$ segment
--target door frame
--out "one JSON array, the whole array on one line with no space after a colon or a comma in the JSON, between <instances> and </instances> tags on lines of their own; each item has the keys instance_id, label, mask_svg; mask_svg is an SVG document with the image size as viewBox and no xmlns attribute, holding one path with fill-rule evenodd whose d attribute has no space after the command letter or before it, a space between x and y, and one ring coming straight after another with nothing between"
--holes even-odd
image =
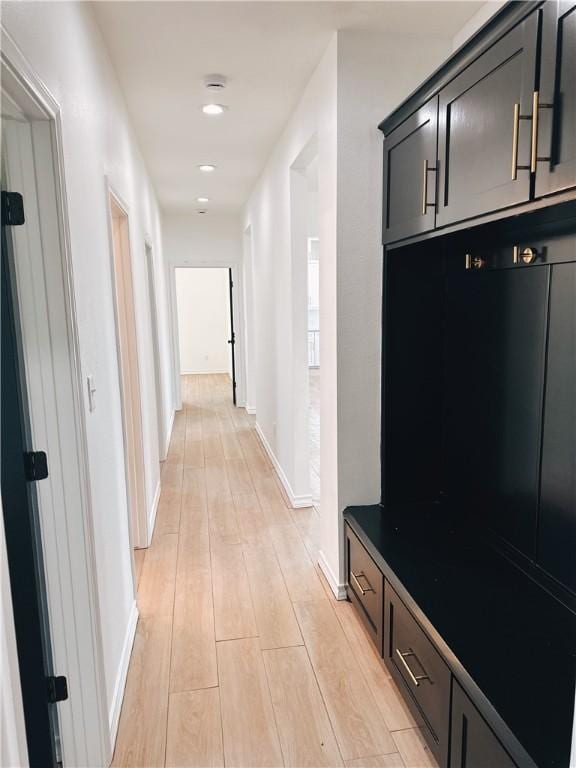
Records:
<instances>
[{"instance_id":1,"label":"door frame","mask_svg":"<svg viewBox=\"0 0 576 768\"><path fill-rule=\"evenodd\" d=\"M290 308L291 314L290 333L286 346L286 357L293 362L290 382L292 399L290 416L293 435L291 462L291 481L286 489L293 508L313 506L310 473L308 330L308 202L309 196L308 169L318 155L318 139L315 133L302 147L289 167L290 209Z\"/></svg>"},{"instance_id":2,"label":"door frame","mask_svg":"<svg viewBox=\"0 0 576 768\"><path fill-rule=\"evenodd\" d=\"M135 566L133 552L133 548L148 548L151 537L147 508L146 485L146 470L144 454L141 385L141 368L135 302L134 279L134 259L131 245L132 239L130 234L131 222L129 207L115 188L109 177L105 177L106 201L108 216L108 229L115 326L118 378L122 417L123 439L123 448L125 463L125 483L129 528L130 551L134 582L134 593L136 597ZM132 471L129 465L128 438L126 427L126 402L123 381L124 363L122 359L120 330L119 326L116 271L114 251L113 222L112 205L119 209L125 221L128 253L123 255L129 261L130 275L130 287L132 303L132 319L133 323L136 366L135 374L138 385L138 395L137 402L132 402L139 425L140 438L138 447L141 477L136 470L134 481L136 485L140 484L139 494L142 502L139 507L131 497L129 475Z\"/></svg>"},{"instance_id":3,"label":"door frame","mask_svg":"<svg viewBox=\"0 0 576 768\"><path fill-rule=\"evenodd\" d=\"M173 382L174 386L175 410L182 410L182 404L178 320L176 290L176 268L224 268L232 270L232 278L236 291L233 303L234 318L236 333L236 367L237 387L236 391L237 399L237 407L246 407L245 396L246 388L244 336L245 322L243 307L243 302L239 299L243 294L242 271L242 263L228 259L217 259L208 261L201 258L190 257L169 264L168 269L169 299L172 329Z\"/></svg>"},{"instance_id":4,"label":"door frame","mask_svg":"<svg viewBox=\"0 0 576 768\"><path fill-rule=\"evenodd\" d=\"M229 306L230 322L230 338L228 342L231 346L230 352L231 356L231 372L233 399L233 405L237 407L237 388L236 365L236 361L235 346L236 342L234 320L234 282L231 268L228 268L228 275Z\"/></svg>"},{"instance_id":5,"label":"door frame","mask_svg":"<svg viewBox=\"0 0 576 768\"><path fill-rule=\"evenodd\" d=\"M55 674L67 675L70 699L58 704L60 734L64 765L107 766L112 752L108 723L100 611L97 587L84 392L74 290L74 281L64 168L60 106L2 26L1 54L2 89L21 110L34 151L23 174L18 168L19 179L9 179L28 198L37 199L36 234L40 247L27 248L13 236L18 254L16 279L25 373L28 389L32 436L36 445L44 445L52 469L50 478L38 486L38 504L41 511L44 558ZM8 142L6 147L10 168L15 169L19 142ZM34 196L28 191L35 180Z\"/></svg>"},{"instance_id":6,"label":"door frame","mask_svg":"<svg viewBox=\"0 0 576 768\"><path fill-rule=\"evenodd\" d=\"M160 461L164 461L167 457L168 447L168 438L165 433L166 425L164 402L161 359L160 352L160 338L158 316L157 291L157 284L154 259L154 248L151 236L145 235L144 242L147 277L147 284L150 307L150 317L155 385L155 399L157 415L158 451Z\"/></svg>"}]
</instances>

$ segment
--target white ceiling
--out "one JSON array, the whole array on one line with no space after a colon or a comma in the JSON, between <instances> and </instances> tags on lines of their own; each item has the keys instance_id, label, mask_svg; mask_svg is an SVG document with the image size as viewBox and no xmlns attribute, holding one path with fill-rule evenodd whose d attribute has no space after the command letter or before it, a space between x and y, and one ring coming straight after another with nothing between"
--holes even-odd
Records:
<instances>
[{"instance_id":1,"label":"white ceiling","mask_svg":"<svg viewBox=\"0 0 576 768\"><path fill-rule=\"evenodd\" d=\"M142 2L94 2L93 7L122 87L139 143L164 211L185 212L197 209L196 196L210 196L209 210L238 210L245 202L275 142L336 29L351 28L381 29L391 35L452 37L481 6L482 2L443 2L335 1L227 2ZM212 73L222 73L230 79L225 92L214 95L204 89L203 77ZM221 117L206 117L201 111L202 104L214 99L230 107ZM212 163L219 167L211 176L199 173L197 164Z\"/></svg>"}]
</instances>

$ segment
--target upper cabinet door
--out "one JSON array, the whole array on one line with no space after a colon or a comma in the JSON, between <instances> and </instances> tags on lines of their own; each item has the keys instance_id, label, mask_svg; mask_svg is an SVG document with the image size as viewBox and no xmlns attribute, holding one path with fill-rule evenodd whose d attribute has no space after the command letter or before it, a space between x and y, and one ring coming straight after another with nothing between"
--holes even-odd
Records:
<instances>
[{"instance_id":1,"label":"upper cabinet door","mask_svg":"<svg viewBox=\"0 0 576 768\"><path fill-rule=\"evenodd\" d=\"M425 232L434 228L435 220L437 135L438 97L434 97L415 113L387 136L384 143L384 189L383 236L386 243Z\"/></svg>"},{"instance_id":2,"label":"upper cabinet door","mask_svg":"<svg viewBox=\"0 0 576 768\"><path fill-rule=\"evenodd\" d=\"M539 197L576 186L576 5L573 0L550 0L543 6L542 50L538 104L538 119L535 130L538 161L537 165L535 195Z\"/></svg>"},{"instance_id":3,"label":"upper cabinet door","mask_svg":"<svg viewBox=\"0 0 576 768\"><path fill-rule=\"evenodd\" d=\"M441 226L528 201L530 196L530 180L531 120L535 79L538 26L538 13L532 13L485 52L440 92L439 115L439 194L436 223Z\"/></svg>"}]
</instances>

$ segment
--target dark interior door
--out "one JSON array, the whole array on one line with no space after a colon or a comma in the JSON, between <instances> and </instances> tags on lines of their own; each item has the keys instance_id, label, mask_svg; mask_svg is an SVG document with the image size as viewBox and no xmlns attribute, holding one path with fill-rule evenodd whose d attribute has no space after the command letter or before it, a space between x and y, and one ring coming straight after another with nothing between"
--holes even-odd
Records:
<instances>
[{"instance_id":1,"label":"dark interior door","mask_svg":"<svg viewBox=\"0 0 576 768\"><path fill-rule=\"evenodd\" d=\"M232 269L229 267L229 298L230 320L230 324L231 338L227 341L231 346L231 357L232 379L233 400L233 404L237 405L236 382L235 353L235 339L234 320L233 297L233 286L234 288L232 273Z\"/></svg>"},{"instance_id":2,"label":"dark interior door","mask_svg":"<svg viewBox=\"0 0 576 768\"><path fill-rule=\"evenodd\" d=\"M436 224L444 225L528 201L530 194L530 120L520 119L531 115L535 76L538 23L537 13L532 13L527 19L515 27L440 91L439 118L439 195ZM517 174L511 170L517 156Z\"/></svg>"},{"instance_id":3,"label":"dark interior door","mask_svg":"<svg viewBox=\"0 0 576 768\"><path fill-rule=\"evenodd\" d=\"M57 765L55 738L56 708L50 703L48 683L52 672L51 667L41 540L34 486L28 478L25 467L25 455L30 449L27 443L27 405L18 345L17 316L11 278L11 259L9 234L3 222L1 238L1 494L13 606L29 761L34 768Z\"/></svg>"},{"instance_id":4,"label":"dark interior door","mask_svg":"<svg viewBox=\"0 0 576 768\"><path fill-rule=\"evenodd\" d=\"M572 0L550 0L543 5L542 48L539 94L541 106L539 112L538 159L536 177L536 197L576 186L576 3Z\"/></svg>"},{"instance_id":5,"label":"dark interior door","mask_svg":"<svg viewBox=\"0 0 576 768\"><path fill-rule=\"evenodd\" d=\"M462 514L467 508L488 527L529 557L534 557L537 524L541 425L549 280L549 266L504 269L458 270L448 277L447 316L447 350L445 466L447 492Z\"/></svg>"}]
</instances>

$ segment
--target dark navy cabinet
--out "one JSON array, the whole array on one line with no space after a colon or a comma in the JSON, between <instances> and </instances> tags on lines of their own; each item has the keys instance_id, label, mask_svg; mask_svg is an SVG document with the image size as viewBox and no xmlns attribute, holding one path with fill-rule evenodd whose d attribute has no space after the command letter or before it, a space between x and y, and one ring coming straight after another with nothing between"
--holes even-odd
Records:
<instances>
[{"instance_id":1,"label":"dark navy cabinet","mask_svg":"<svg viewBox=\"0 0 576 768\"><path fill-rule=\"evenodd\" d=\"M576 668L576 1L548 0L544 2L509 2L379 125L384 135L381 495L373 504L345 509L348 593L441 768L568 768L571 754Z\"/></svg>"},{"instance_id":2,"label":"dark navy cabinet","mask_svg":"<svg viewBox=\"0 0 576 768\"><path fill-rule=\"evenodd\" d=\"M573 0L548 0L542 8L542 50L537 102L537 123L535 127L537 162L534 194L538 197L576 187L576 5Z\"/></svg>"}]
</instances>

